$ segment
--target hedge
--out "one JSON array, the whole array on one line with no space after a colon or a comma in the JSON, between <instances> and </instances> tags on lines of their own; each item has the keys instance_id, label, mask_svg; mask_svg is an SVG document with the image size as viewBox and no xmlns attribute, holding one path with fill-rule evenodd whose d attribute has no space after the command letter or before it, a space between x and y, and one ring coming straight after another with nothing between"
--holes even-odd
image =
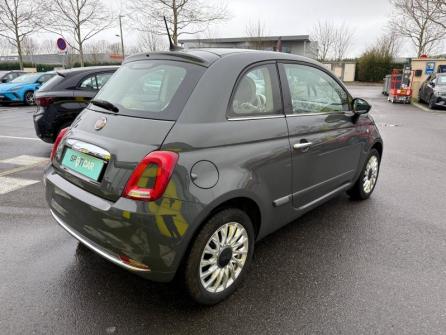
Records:
<instances>
[{"instance_id":1,"label":"hedge","mask_svg":"<svg viewBox=\"0 0 446 335\"><path fill-rule=\"evenodd\" d=\"M356 80L358 81L373 82L382 81L386 74L391 74L393 69L403 69L403 64L394 63L391 57L382 56L377 53L373 52L365 52L358 60L356 70Z\"/></svg>"}]
</instances>

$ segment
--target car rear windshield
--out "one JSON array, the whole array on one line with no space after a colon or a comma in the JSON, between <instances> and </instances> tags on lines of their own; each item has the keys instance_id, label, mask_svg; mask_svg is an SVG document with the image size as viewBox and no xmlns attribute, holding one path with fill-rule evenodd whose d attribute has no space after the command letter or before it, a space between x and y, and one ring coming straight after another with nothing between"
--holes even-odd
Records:
<instances>
[{"instance_id":1,"label":"car rear windshield","mask_svg":"<svg viewBox=\"0 0 446 335\"><path fill-rule=\"evenodd\" d=\"M66 78L59 74L57 74L42 85L39 90L40 92L53 90L57 85L63 81Z\"/></svg>"},{"instance_id":2,"label":"car rear windshield","mask_svg":"<svg viewBox=\"0 0 446 335\"><path fill-rule=\"evenodd\" d=\"M114 104L119 110L119 114L132 116L165 120L176 120L180 114L186 102L205 69L201 66L184 62L165 60L144 60L142 61L136 61L123 65L104 86L95 98L95 100L102 100ZM97 108L97 105L91 108Z\"/></svg>"},{"instance_id":3,"label":"car rear windshield","mask_svg":"<svg viewBox=\"0 0 446 335\"><path fill-rule=\"evenodd\" d=\"M38 80L41 75L42 74L25 74L11 81L11 83L32 83Z\"/></svg>"}]
</instances>

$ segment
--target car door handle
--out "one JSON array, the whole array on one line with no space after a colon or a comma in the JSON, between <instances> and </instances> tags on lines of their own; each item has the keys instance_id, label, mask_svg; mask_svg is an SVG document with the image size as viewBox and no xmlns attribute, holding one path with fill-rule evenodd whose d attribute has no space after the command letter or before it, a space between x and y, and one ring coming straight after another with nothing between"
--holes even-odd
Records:
<instances>
[{"instance_id":1,"label":"car door handle","mask_svg":"<svg viewBox=\"0 0 446 335\"><path fill-rule=\"evenodd\" d=\"M301 142L299 143L295 143L293 146L294 149L297 150L301 150L305 152L308 151L308 150L313 143L311 142Z\"/></svg>"}]
</instances>

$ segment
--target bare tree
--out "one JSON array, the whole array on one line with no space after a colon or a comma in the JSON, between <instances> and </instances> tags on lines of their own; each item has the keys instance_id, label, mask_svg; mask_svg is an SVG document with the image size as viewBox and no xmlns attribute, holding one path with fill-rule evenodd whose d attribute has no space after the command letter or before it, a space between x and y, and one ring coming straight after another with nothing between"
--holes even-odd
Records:
<instances>
[{"instance_id":1,"label":"bare tree","mask_svg":"<svg viewBox=\"0 0 446 335\"><path fill-rule=\"evenodd\" d=\"M323 61L327 61L329 56L333 49L335 41L336 35L334 24L328 21L319 21L313 28L312 34L312 38L317 41L318 49L318 59L323 62Z\"/></svg>"},{"instance_id":2,"label":"bare tree","mask_svg":"<svg viewBox=\"0 0 446 335\"><path fill-rule=\"evenodd\" d=\"M12 47L8 40L5 38L1 37L0 40L0 56L9 56L11 53L11 47Z\"/></svg>"},{"instance_id":3,"label":"bare tree","mask_svg":"<svg viewBox=\"0 0 446 335\"><path fill-rule=\"evenodd\" d=\"M446 29L446 1L444 0L432 0L434 5L435 6L437 11L437 15L432 18L432 21L442 27L442 28Z\"/></svg>"},{"instance_id":4,"label":"bare tree","mask_svg":"<svg viewBox=\"0 0 446 335\"><path fill-rule=\"evenodd\" d=\"M446 9L446 5L444 5L444 0L440 1L436 0L391 0L394 10L394 14L391 20L391 27L403 37L409 39L415 47L418 56L429 53L434 51L441 42L446 36L446 30L444 25L446 20L442 9Z\"/></svg>"},{"instance_id":5,"label":"bare tree","mask_svg":"<svg viewBox=\"0 0 446 335\"><path fill-rule=\"evenodd\" d=\"M151 32L157 35L166 35L163 17L165 16L167 21L170 33L175 44L177 44L180 36L188 34L194 34L205 31L210 24L227 19L228 13L225 3L217 3L216 0L212 3L204 0L134 0L130 6L132 13L132 17L136 20L139 25L138 30Z\"/></svg>"},{"instance_id":6,"label":"bare tree","mask_svg":"<svg viewBox=\"0 0 446 335\"><path fill-rule=\"evenodd\" d=\"M247 36L249 37L249 41L252 46L256 49L260 50L264 48L264 39L267 33L266 32L266 25L259 20L257 21L248 23L245 28Z\"/></svg>"},{"instance_id":7,"label":"bare tree","mask_svg":"<svg viewBox=\"0 0 446 335\"><path fill-rule=\"evenodd\" d=\"M317 42L318 50L318 60L323 61L334 60L339 61L345 58L352 44L354 35L353 31L349 26L344 23L340 24L335 24L329 21L320 21L313 27L312 34L312 39Z\"/></svg>"},{"instance_id":8,"label":"bare tree","mask_svg":"<svg viewBox=\"0 0 446 335\"><path fill-rule=\"evenodd\" d=\"M159 35L157 35L151 32L141 32L138 36L138 52L153 51L158 51L162 50L166 48Z\"/></svg>"},{"instance_id":9,"label":"bare tree","mask_svg":"<svg viewBox=\"0 0 446 335\"><path fill-rule=\"evenodd\" d=\"M401 39L397 32L393 31L394 30L390 30L385 33L380 37L377 40L373 48L379 52L383 56L387 56L393 59L398 56L398 52L401 46Z\"/></svg>"},{"instance_id":10,"label":"bare tree","mask_svg":"<svg viewBox=\"0 0 446 335\"><path fill-rule=\"evenodd\" d=\"M0 0L0 36L5 37L13 47L17 49L19 60L20 68L23 69L23 57L22 42L26 37L37 30L38 26L37 19L40 17L37 10L37 6L33 0Z\"/></svg>"},{"instance_id":11,"label":"bare tree","mask_svg":"<svg viewBox=\"0 0 446 335\"><path fill-rule=\"evenodd\" d=\"M58 53L58 50L56 46L56 40L46 39L41 41L40 42L38 45L38 52L41 54L54 54Z\"/></svg>"},{"instance_id":12,"label":"bare tree","mask_svg":"<svg viewBox=\"0 0 446 335\"><path fill-rule=\"evenodd\" d=\"M48 31L53 32L66 38L70 47L79 53L81 66L84 66L84 43L89 40L112 25L112 15L100 0L40 0L46 5L45 24L41 27Z\"/></svg>"},{"instance_id":13,"label":"bare tree","mask_svg":"<svg viewBox=\"0 0 446 335\"><path fill-rule=\"evenodd\" d=\"M28 36L23 39L22 44L23 53L28 56L30 56L35 55L38 50L38 46L37 42L33 38Z\"/></svg>"},{"instance_id":14,"label":"bare tree","mask_svg":"<svg viewBox=\"0 0 446 335\"><path fill-rule=\"evenodd\" d=\"M353 30L344 23L336 27L334 31L334 39L333 48L334 60L339 61L343 60L348 52L353 42L354 34Z\"/></svg>"}]
</instances>

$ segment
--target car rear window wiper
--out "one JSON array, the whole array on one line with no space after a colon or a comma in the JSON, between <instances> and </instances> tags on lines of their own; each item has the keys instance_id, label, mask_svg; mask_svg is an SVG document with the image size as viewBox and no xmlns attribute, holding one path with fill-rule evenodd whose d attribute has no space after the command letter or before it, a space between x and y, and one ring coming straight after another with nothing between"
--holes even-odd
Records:
<instances>
[{"instance_id":1,"label":"car rear window wiper","mask_svg":"<svg viewBox=\"0 0 446 335\"><path fill-rule=\"evenodd\" d=\"M119 110L120 109L113 104L107 101L103 100L91 100L90 102L94 105L95 105L113 112L118 114Z\"/></svg>"}]
</instances>

